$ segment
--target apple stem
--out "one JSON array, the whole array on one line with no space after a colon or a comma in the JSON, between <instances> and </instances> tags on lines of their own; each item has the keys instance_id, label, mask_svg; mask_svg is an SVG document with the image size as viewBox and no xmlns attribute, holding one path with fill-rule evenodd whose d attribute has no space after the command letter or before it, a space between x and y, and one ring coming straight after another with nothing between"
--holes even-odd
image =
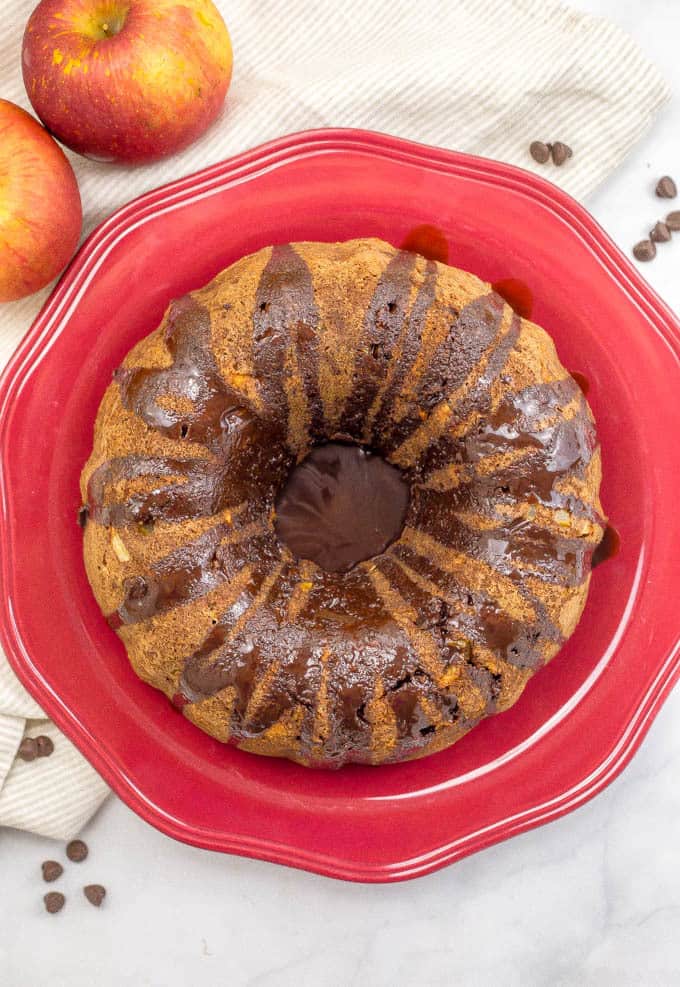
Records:
<instances>
[{"instance_id":1,"label":"apple stem","mask_svg":"<svg viewBox=\"0 0 680 987\"><path fill-rule=\"evenodd\" d=\"M99 24L99 29L103 37L111 38L117 35L122 29L125 23L127 15L129 11L129 4L125 9L120 11L114 15L113 21L109 20Z\"/></svg>"}]
</instances>

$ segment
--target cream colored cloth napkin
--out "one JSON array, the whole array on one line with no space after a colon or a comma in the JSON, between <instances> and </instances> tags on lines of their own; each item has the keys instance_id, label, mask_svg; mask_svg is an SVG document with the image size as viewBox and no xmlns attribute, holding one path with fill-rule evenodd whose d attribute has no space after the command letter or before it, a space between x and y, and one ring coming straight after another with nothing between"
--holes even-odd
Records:
<instances>
[{"instance_id":1,"label":"cream colored cloth napkin","mask_svg":"<svg viewBox=\"0 0 680 987\"><path fill-rule=\"evenodd\" d=\"M98 164L71 156L82 190L86 234L116 208L134 196L276 136L308 128L343 126L372 129L499 159L536 170L581 199L608 176L643 132L669 95L667 85L629 37L613 24L575 11L555 0L343 0L244 0L236 4L217 0L233 37L236 67L225 114L205 137L182 154L155 165L132 169ZM16 681L0 653L0 823L63 838L72 835L87 819L106 793L102 781L54 727L39 723L38 730L56 737L53 757L25 764L13 759L27 722L43 714ZM0 0L3 28L0 37L0 95L30 109L21 79L20 57L22 30L36 0ZM47 295L46 291L30 299L0 307L0 368L20 341ZM574 149L574 157L562 168L535 165L527 151L533 139L562 140Z\"/></svg>"}]
</instances>

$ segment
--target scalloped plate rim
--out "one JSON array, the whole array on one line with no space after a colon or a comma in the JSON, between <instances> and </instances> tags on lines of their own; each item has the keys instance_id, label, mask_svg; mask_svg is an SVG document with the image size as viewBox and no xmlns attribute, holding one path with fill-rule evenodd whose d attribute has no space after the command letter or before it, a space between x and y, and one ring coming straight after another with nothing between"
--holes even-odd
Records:
<instances>
[{"instance_id":1,"label":"scalloped plate rim","mask_svg":"<svg viewBox=\"0 0 680 987\"><path fill-rule=\"evenodd\" d=\"M199 189L223 189L301 156L356 150L454 174L477 174L535 199L578 232L617 285L644 313L652 330L658 331L677 356L680 352L680 325L671 311L587 211L569 195L533 173L503 163L372 132L350 129L325 129L287 135L145 193L114 212L87 237L0 376L0 641L18 678L134 812L168 835L194 845L306 869L323 875L352 881L383 882L420 877L492 844L566 814L604 789L623 769L638 748L655 717L680 675L680 640L659 660L657 673L609 751L604 754L596 770L571 789L414 858L374 866L350 864L339 856L306 851L296 846L235 834L226 834L184 823L147 798L116 760L116 755L93 736L45 681L23 644L6 587L12 562L8 528L8 491L3 478L12 403L34 363L33 357L43 343L56 337L67 327L64 308L77 303L77 293L92 264L105 260L108 242L148 214L156 214L160 206L186 205Z\"/></svg>"}]
</instances>

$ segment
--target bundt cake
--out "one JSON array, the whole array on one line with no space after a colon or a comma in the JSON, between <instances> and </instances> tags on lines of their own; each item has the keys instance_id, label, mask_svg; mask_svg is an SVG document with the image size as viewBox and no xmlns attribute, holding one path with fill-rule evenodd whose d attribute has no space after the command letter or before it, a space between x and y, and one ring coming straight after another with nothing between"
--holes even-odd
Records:
<instances>
[{"instance_id":1,"label":"bundt cake","mask_svg":"<svg viewBox=\"0 0 680 987\"><path fill-rule=\"evenodd\" d=\"M605 529L599 497L601 466L593 419L582 391L561 365L549 335L517 313L477 277L371 238L343 243L302 243L269 247L236 262L205 287L171 303L160 327L132 349L106 392L96 419L93 451L82 475L85 564L97 603L122 639L137 675L163 692L201 729L244 750L289 758L306 765L332 767L351 762L377 764L419 757L452 744L483 718L515 703L531 675L554 655L578 623L588 593L592 554Z\"/></svg>"}]
</instances>

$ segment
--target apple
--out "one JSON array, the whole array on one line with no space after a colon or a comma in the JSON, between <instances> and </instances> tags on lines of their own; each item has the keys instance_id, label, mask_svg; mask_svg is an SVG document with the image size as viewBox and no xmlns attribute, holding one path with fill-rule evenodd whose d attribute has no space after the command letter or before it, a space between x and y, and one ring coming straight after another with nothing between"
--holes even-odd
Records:
<instances>
[{"instance_id":1,"label":"apple","mask_svg":"<svg viewBox=\"0 0 680 987\"><path fill-rule=\"evenodd\" d=\"M103 161L146 162L178 151L196 140L219 115L230 83L233 59L229 33L212 0L41 0L28 21L23 41L23 75L28 95L39 118L58 139L77 152Z\"/></svg>"},{"instance_id":2,"label":"apple","mask_svg":"<svg viewBox=\"0 0 680 987\"><path fill-rule=\"evenodd\" d=\"M75 175L62 150L39 123L25 111L11 102L0 99L0 302L15 300L33 293L48 284L66 265L75 251L82 228L82 207Z\"/></svg>"}]
</instances>

